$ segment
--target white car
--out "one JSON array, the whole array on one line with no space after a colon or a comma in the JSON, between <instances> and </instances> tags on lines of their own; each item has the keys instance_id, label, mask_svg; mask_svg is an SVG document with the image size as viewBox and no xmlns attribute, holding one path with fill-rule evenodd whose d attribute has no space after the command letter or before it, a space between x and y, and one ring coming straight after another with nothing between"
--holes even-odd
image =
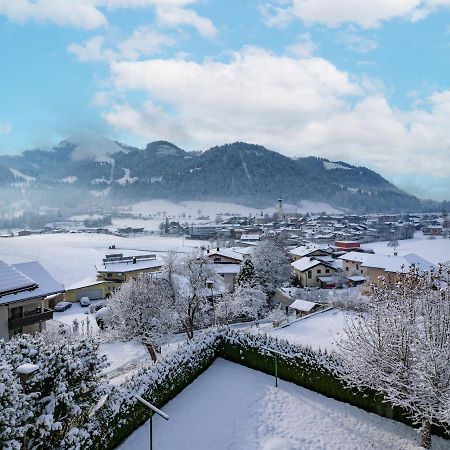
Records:
<instances>
[{"instance_id":1,"label":"white car","mask_svg":"<svg viewBox=\"0 0 450 450\"><path fill-rule=\"evenodd\" d=\"M81 306L84 307L85 307L89 306L91 302L90 301L89 297L81 297L79 301Z\"/></svg>"},{"instance_id":2,"label":"white car","mask_svg":"<svg viewBox=\"0 0 450 450\"><path fill-rule=\"evenodd\" d=\"M72 303L63 301L62 302L58 302L54 307L54 311L58 312L62 312L72 307Z\"/></svg>"}]
</instances>

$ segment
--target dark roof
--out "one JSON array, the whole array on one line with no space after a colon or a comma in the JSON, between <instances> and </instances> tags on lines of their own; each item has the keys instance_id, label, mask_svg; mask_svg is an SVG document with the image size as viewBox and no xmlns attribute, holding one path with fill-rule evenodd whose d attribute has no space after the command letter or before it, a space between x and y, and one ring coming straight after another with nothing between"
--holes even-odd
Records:
<instances>
[{"instance_id":1,"label":"dark roof","mask_svg":"<svg viewBox=\"0 0 450 450\"><path fill-rule=\"evenodd\" d=\"M22 273L12 266L0 260L0 298L6 295L23 291L30 291L37 288L37 285L34 280L31 279Z\"/></svg>"},{"instance_id":2,"label":"dark roof","mask_svg":"<svg viewBox=\"0 0 450 450\"><path fill-rule=\"evenodd\" d=\"M31 280L32 283L38 287L32 290L24 290L6 295L0 297L0 304L8 304L35 298L45 297L54 294L59 293L64 291L64 287L53 278L39 262L35 261L31 262L16 264L7 266L11 267L22 275L26 279Z\"/></svg>"}]
</instances>

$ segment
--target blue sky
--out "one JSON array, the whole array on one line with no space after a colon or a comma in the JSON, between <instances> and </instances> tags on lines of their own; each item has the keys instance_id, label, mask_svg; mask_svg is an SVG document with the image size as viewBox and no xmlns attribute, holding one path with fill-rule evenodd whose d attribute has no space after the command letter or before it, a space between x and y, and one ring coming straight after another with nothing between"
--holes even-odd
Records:
<instances>
[{"instance_id":1,"label":"blue sky","mask_svg":"<svg viewBox=\"0 0 450 450\"><path fill-rule=\"evenodd\" d=\"M156 139L169 140L186 149L205 149L211 146L238 140L258 143L290 156L314 155L370 167L408 191L423 198L450 199L450 0L374 0L369 3L355 0L18 0L0 0L0 153L16 153L30 148L52 146L63 138L80 139L101 136L139 146Z\"/></svg>"}]
</instances>

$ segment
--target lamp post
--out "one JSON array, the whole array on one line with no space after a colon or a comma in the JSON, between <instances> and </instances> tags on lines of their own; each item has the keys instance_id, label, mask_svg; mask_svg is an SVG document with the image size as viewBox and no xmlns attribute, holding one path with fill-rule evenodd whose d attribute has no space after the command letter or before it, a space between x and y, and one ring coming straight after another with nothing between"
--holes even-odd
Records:
<instances>
[{"instance_id":1,"label":"lamp post","mask_svg":"<svg viewBox=\"0 0 450 450\"><path fill-rule=\"evenodd\" d=\"M152 430L152 417L154 412L166 420L169 420L169 416L162 411L151 404L140 396L137 395L134 397L150 410L149 426L150 428L150 450L152 450L153 449L152 436L153 435Z\"/></svg>"},{"instance_id":2,"label":"lamp post","mask_svg":"<svg viewBox=\"0 0 450 450\"><path fill-rule=\"evenodd\" d=\"M278 356L282 356L283 357L292 359L294 357L288 354L271 349L267 347L262 347L262 349L274 354L274 367L275 383L275 387L278 387Z\"/></svg>"},{"instance_id":3,"label":"lamp post","mask_svg":"<svg viewBox=\"0 0 450 450\"><path fill-rule=\"evenodd\" d=\"M213 317L214 325L216 325L216 315L215 308L214 295L213 291L214 283L212 280L206 280L206 286L211 292L211 300L213 308Z\"/></svg>"}]
</instances>

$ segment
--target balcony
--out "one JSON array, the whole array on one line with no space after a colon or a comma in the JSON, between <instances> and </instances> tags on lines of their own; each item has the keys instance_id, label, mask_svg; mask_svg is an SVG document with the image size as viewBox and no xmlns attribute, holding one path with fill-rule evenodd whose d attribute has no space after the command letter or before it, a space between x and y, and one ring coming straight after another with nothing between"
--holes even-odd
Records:
<instances>
[{"instance_id":1,"label":"balcony","mask_svg":"<svg viewBox=\"0 0 450 450\"><path fill-rule=\"evenodd\" d=\"M47 309L44 308L43 312L40 308L35 310L26 312L20 317L13 317L8 320L9 328L11 330L22 328L22 327L53 319L53 310Z\"/></svg>"}]
</instances>

